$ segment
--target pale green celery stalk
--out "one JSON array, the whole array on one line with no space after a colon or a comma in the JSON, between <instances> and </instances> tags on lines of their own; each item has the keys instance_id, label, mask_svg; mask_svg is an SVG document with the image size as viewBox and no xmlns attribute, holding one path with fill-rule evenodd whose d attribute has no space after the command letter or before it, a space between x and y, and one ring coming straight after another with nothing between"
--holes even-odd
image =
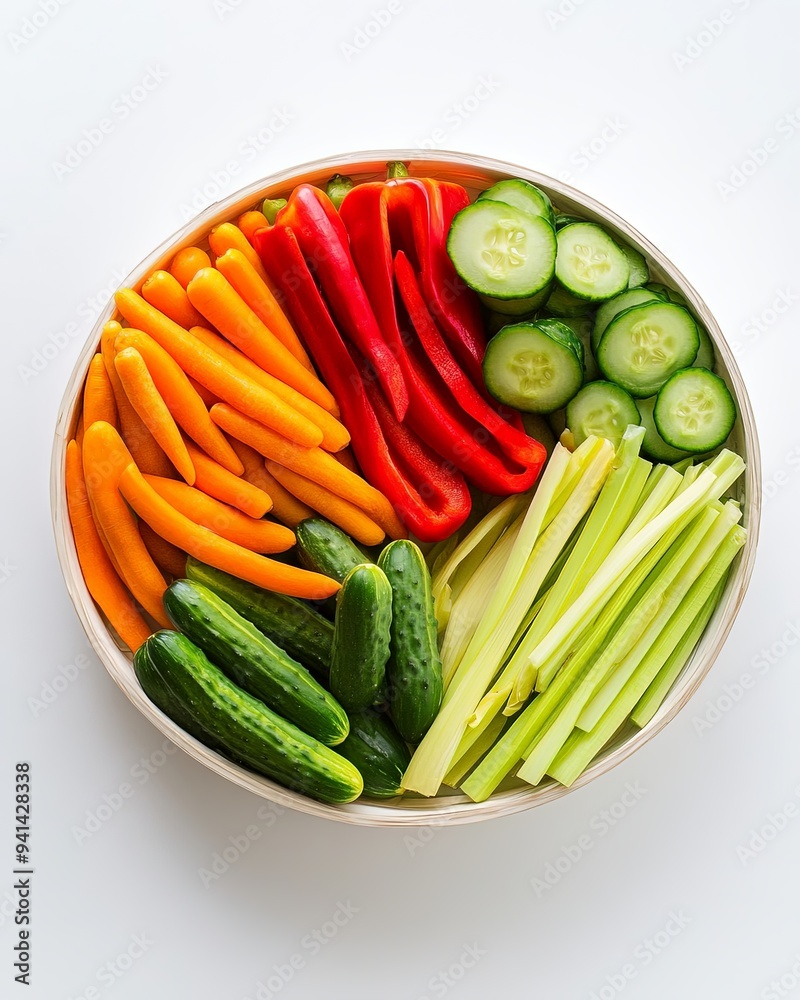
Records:
<instances>
[{"instance_id":1,"label":"pale green celery stalk","mask_svg":"<svg viewBox=\"0 0 800 1000\"><path fill-rule=\"evenodd\" d=\"M657 464L653 468L638 499L637 503L634 509L634 516L636 516L641 508L664 477L668 475L667 470L671 468L664 464Z\"/></svg>"},{"instance_id":2,"label":"pale green celery stalk","mask_svg":"<svg viewBox=\"0 0 800 1000\"><path fill-rule=\"evenodd\" d=\"M612 596L632 567L641 560L664 533L686 513L695 512L724 493L742 472L745 465L739 456L725 450L718 456L707 470L702 471L691 485L674 497L661 512L625 542L625 534L600 570L592 579L578 599L568 608L555 626L531 654L532 663L539 668L539 684L543 681L543 665L558 655L562 654L577 630L588 625Z\"/></svg>"},{"instance_id":3,"label":"pale green celery stalk","mask_svg":"<svg viewBox=\"0 0 800 1000\"><path fill-rule=\"evenodd\" d=\"M449 787L458 788L468 773L473 769L499 738L508 720L502 716L497 716L491 720L487 726L464 752L457 757L444 778L443 783Z\"/></svg>"},{"instance_id":4,"label":"pale green celery stalk","mask_svg":"<svg viewBox=\"0 0 800 1000\"><path fill-rule=\"evenodd\" d=\"M403 778L403 788L430 796L436 794L456 752L467 723L478 702L493 679L497 664L470 645L448 688L440 710L414 754ZM531 502L528 512L538 535L539 526L569 464L569 452L557 446L547 464ZM504 612L511 596L510 592L502 593L499 586L493 595L492 606L486 617L491 614L496 621ZM520 622L510 622L512 637ZM531 532L525 532L526 525L519 534L527 537ZM501 653L509 643L507 639L502 645ZM521 618L530 605L522 609ZM518 580L512 580L510 586L515 586ZM526 539L520 537L520 545Z\"/></svg>"},{"instance_id":5,"label":"pale green celery stalk","mask_svg":"<svg viewBox=\"0 0 800 1000\"><path fill-rule=\"evenodd\" d=\"M718 603L725 585L729 565L747 537L743 528L734 527L701 576L695 582L669 623L595 727L589 733L575 729L546 772L566 787L573 783L620 728L644 693L650 690L655 678L668 674L671 684L684 668Z\"/></svg>"},{"instance_id":6,"label":"pale green celery stalk","mask_svg":"<svg viewBox=\"0 0 800 1000\"><path fill-rule=\"evenodd\" d=\"M690 534L682 546L675 552L654 586L643 596L632 615L629 631L634 641L629 640L624 655L624 665L618 658L605 664L605 678L598 667L598 685L582 712L577 724L580 729L588 731L595 726L624 685L630 675L655 641L691 586L704 570L730 530L741 519L741 512L734 505L726 506L720 514L710 505L698 521L694 539ZM636 638L633 623L641 616L650 620L643 632ZM658 611L653 616L650 607L655 607Z\"/></svg>"},{"instance_id":7,"label":"pale green celery stalk","mask_svg":"<svg viewBox=\"0 0 800 1000\"><path fill-rule=\"evenodd\" d=\"M544 516L540 531L542 532L553 522L573 493L582 475L586 464L597 452L601 447L605 447L609 442L595 435L590 435L582 444L571 453L571 461L559 486ZM557 447L565 447L559 442Z\"/></svg>"},{"instance_id":8,"label":"pale green celery stalk","mask_svg":"<svg viewBox=\"0 0 800 1000\"><path fill-rule=\"evenodd\" d=\"M684 474L694 463L694 458L690 456L673 464L672 468L679 472L680 474Z\"/></svg>"},{"instance_id":9,"label":"pale green celery stalk","mask_svg":"<svg viewBox=\"0 0 800 1000\"><path fill-rule=\"evenodd\" d=\"M478 549L485 554L522 509L525 497L517 495L507 498L485 516L481 522L462 540L440 567L436 567L432 577L432 590L434 598L434 607L440 631L446 626L451 607L451 581L458 567L474 550Z\"/></svg>"},{"instance_id":10,"label":"pale green celery stalk","mask_svg":"<svg viewBox=\"0 0 800 1000\"><path fill-rule=\"evenodd\" d=\"M726 571L716 586L714 592L692 625L692 632L696 633L694 640L687 647L688 639L683 640L660 669L655 677L651 678L649 685L645 691L641 691L641 683L648 675L640 668L637 672L638 681L634 690L641 696L630 716L630 721L639 728L643 728L655 715L680 674L710 618L718 605L729 575Z\"/></svg>"}]
</instances>

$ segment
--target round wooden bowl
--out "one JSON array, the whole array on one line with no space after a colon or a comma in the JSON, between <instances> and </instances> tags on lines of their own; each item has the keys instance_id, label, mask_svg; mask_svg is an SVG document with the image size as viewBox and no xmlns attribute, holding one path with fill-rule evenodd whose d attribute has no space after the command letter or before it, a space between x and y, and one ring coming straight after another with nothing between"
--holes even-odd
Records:
<instances>
[{"instance_id":1,"label":"round wooden bowl","mask_svg":"<svg viewBox=\"0 0 800 1000\"><path fill-rule=\"evenodd\" d=\"M282 196L301 181L323 186L334 172L350 175L356 182L384 178L386 161L401 160L408 163L410 175L429 176L461 183L474 195L501 178L523 177L546 191L562 212L574 212L598 222L640 250L647 258L652 278L679 289L710 333L716 350L718 373L724 378L736 399L739 415L730 443L745 459L748 471L736 487L749 537L735 563L721 601L691 659L658 712L642 730L623 730L571 787L578 788L611 770L660 732L692 697L722 648L743 599L752 572L758 537L761 495L761 470L757 431L746 389L732 352L711 312L692 285L655 246L611 210L562 182L521 166L467 154L410 150L389 150L339 155L280 172L255 183L206 209L136 267L123 284L136 288L152 270L165 266L179 248L202 243L211 227L236 217L265 198ZM64 482L65 449L75 430L81 402L81 389L104 324L114 313L113 300L99 317L69 380L58 415L51 465L51 507L58 554L65 582L85 631L108 672L138 710L178 746L207 767L244 788L281 805L337 821L364 826L402 826L460 824L507 815L557 799L571 790L551 781L536 787L521 784L495 793L486 801L477 804L458 792L430 799L409 797L383 802L358 801L344 806L324 805L227 761L181 730L145 696L133 671L131 653L118 641L89 595L80 570L68 518Z\"/></svg>"}]
</instances>

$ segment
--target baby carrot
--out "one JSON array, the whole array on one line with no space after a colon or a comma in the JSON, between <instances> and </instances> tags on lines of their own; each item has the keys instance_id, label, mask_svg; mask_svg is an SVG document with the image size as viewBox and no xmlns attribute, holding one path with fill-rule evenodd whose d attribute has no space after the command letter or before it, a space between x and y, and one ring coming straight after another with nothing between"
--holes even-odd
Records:
<instances>
[{"instance_id":1,"label":"baby carrot","mask_svg":"<svg viewBox=\"0 0 800 1000\"><path fill-rule=\"evenodd\" d=\"M224 223L211 229L208 237L209 247L217 259L230 249L234 248L244 254L258 273L264 282L268 283L269 279L259 256L240 229L231 223Z\"/></svg>"},{"instance_id":2,"label":"baby carrot","mask_svg":"<svg viewBox=\"0 0 800 1000\"><path fill-rule=\"evenodd\" d=\"M157 442L175 466L180 475L191 485L196 481L195 469L179 430L163 398L158 391L139 351L131 347L127 347L115 354L115 367L129 400Z\"/></svg>"},{"instance_id":3,"label":"baby carrot","mask_svg":"<svg viewBox=\"0 0 800 1000\"><path fill-rule=\"evenodd\" d=\"M306 351L275 297L246 256L236 249L230 249L216 259L215 265L245 302L265 325L283 344L310 372L314 373L314 369Z\"/></svg>"},{"instance_id":4,"label":"baby carrot","mask_svg":"<svg viewBox=\"0 0 800 1000\"><path fill-rule=\"evenodd\" d=\"M336 452L348 444L350 436L345 426L328 411L285 383L266 372L224 338L203 326L193 327L190 332L207 346L248 377L262 385L307 418L319 428L323 435L320 445L328 451Z\"/></svg>"},{"instance_id":5,"label":"baby carrot","mask_svg":"<svg viewBox=\"0 0 800 1000\"><path fill-rule=\"evenodd\" d=\"M185 289L189 282L200 269L211 265L210 257L205 251L197 247L185 247L177 253L170 264L169 271L178 281L181 287Z\"/></svg>"},{"instance_id":6,"label":"baby carrot","mask_svg":"<svg viewBox=\"0 0 800 1000\"><path fill-rule=\"evenodd\" d=\"M299 523L314 515L314 511L302 503L280 484L276 478L268 473L264 457L248 444L231 437L230 443L244 466L244 479L269 495L272 499L272 508L270 512L275 519L290 528L296 528Z\"/></svg>"},{"instance_id":7,"label":"baby carrot","mask_svg":"<svg viewBox=\"0 0 800 1000\"><path fill-rule=\"evenodd\" d=\"M334 397L318 378L303 366L265 325L220 272L213 268L205 268L198 272L186 289L192 303L219 331L262 368L327 409L335 405Z\"/></svg>"},{"instance_id":8,"label":"baby carrot","mask_svg":"<svg viewBox=\"0 0 800 1000\"><path fill-rule=\"evenodd\" d=\"M392 537L405 537L405 531L393 508L385 496L320 448L301 448L251 418L222 403L211 408L211 418L228 433L250 445L266 457L310 479L363 510Z\"/></svg>"},{"instance_id":9,"label":"baby carrot","mask_svg":"<svg viewBox=\"0 0 800 1000\"><path fill-rule=\"evenodd\" d=\"M115 347L118 352L130 347L139 352L158 391L175 421L204 451L235 475L241 475L243 467L225 436L210 418L206 407L178 363L154 340L145 333L127 327L116 338Z\"/></svg>"},{"instance_id":10,"label":"baby carrot","mask_svg":"<svg viewBox=\"0 0 800 1000\"><path fill-rule=\"evenodd\" d=\"M222 400L213 393L200 383L190 376L187 376L190 383L202 400L206 407L209 407Z\"/></svg>"},{"instance_id":11,"label":"baby carrot","mask_svg":"<svg viewBox=\"0 0 800 1000\"><path fill-rule=\"evenodd\" d=\"M255 552L266 553L282 552L292 547L295 541L294 533L283 526L269 521L251 517L234 508L215 499L202 492L179 481L157 477L145 476L144 478L157 493L177 510L195 522L236 543Z\"/></svg>"},{"instance_id":12,"label":"baby carrot","mask_svg":"<svg viewBox=\"0 0 800 1000\"><path fill-rule=\"evenodd\" d=\"M185 290L178 281L169 271L157 270L150 275L143 283L141 293L145 300L181 326L187 328L202 322L202 319L190 302Z\"/></svg>"},{"instance_id":13,"label":"baby carrot","mask_svg":"<svg viewBox=\"0 0 800 1000\"><path fill-rule=\"evenodd\" d=\"M338 592L339 583L323 575L291 566L252 552L191 521L162 499L144 479L132 462L120 476L120 491L140 518L145 521L161 536L199 560L263 588L301 598L324 599Z\"/></svg>"},{"instance_id":14,"label":"baby carrot","mask_svg":"<svg viewBox=\"0 0 800 1000\"><path fill-rule=\"evenodd\" d=\"M134 652L145 640L152 631L136 608L133 598L120 579L105 550L97 530L89 503L84 477L80 448L76 441L72 439L67 446L66 455L65 481L68 511L81 570L89 592L125 644Z\"/></svg>"},{"instance_id":15,"label":"baby carrot","mask_svg":"<svg viewBox=\"0 0 800 1000\"><path fill-rule=\"evenodd\" d=\"M323 433L310 421L280 399L226 362L215 352L208 349L185 330L149 304L132 289L121 289L115 295L118 308L131 326L147 333L163 347L177 361L184 371L222 399L251 414L258 420L306 446L320 444Z\"/></svg>"},{"instance_id":16,"label":"baby carrot","mask_svg":"<svg viewBox=\"0 0 800 1000\"><path fill-rule=\"evenodd\" d=\"M360 509L353 504L314 482L274 462L267 461L266 466L268 471L288 490L298 498L361 543L368 546L376 545L383 541L385 534L382 528Z\"/></svg>"},{"instance_id":17,"label":"baby carrot","mask_svg":"<svg viewBox=\"0 0 800 1000\"><path fill-rule=\"evenodd\" d=\"M77 442L79 447L82 448L84 429L84 419L83 412L81 412L78 418L75 434L75 439Z\"/></svg>"},{"instance_id":18,"label":"baby carrot","mask_svg":"<svg viewBox=\"0 0 800 1000\"><path fill-rule=\"evenodd\" d=\"M174 470L169 460L150 432L147 427L130 402L123 388L114 363L116 337L123 329L117 321L110 321L104 326L101 338L101 350L108 376L111 383L118 415L119 430L137 465L144 472L168 477L174 474Z\"/></svg>"},{"instance_id":19,"label":"baby carrot","mask_svg":"<svg viewBox=\"0 0 800 1000\"><path fill-rule=\"evenodd\" d=\"M97 353L91 360L85 382L83 398L83 409L84 423L88 426L96 420L104 420L115 426L117 422L116 404L112 385L105 367L104 361L101 353Z\"/></svg>"},{"instance_id":20,"label":"baby carrot","mask_svg":"<svg viewBox=\"0 0 800 1000\"><path fill-rule=\"evenodd\" d=\"M196 487L208 495L239 510L252 517L259 518L272 509L272 498L266 492L252 485L243 478L235 476L204 453L193 446L191 442L186 441L186 445L196 470Z\"/></svg>"},{"instance_id":21,"label":"baby carrot","mask_svg":"<svg viewBox=\"0 0 800 1000\"><path fill-rule=\"evenodd\" d=\"M123 469L132 464L130 453L116 430L107 422L97 421L85 430L83 448L83 463L87 494L100 536L106 540L123 579L142 607L162 626L171 627L163 608L162 599L166 586L166 582L151 558L140 536L136 522L118 489L120 475Z\"/></svg>"},{"instance_id":22,"label":"baby carrot","mask_svg":"<svg viewBox=\"0 0 800 1000\"><path fill-rule=\"evenodd\" d=\"M269 222L261 210L251 210L240 215L237 222L238 227L248 241L252 246L252 238L255 232L262 228L269 228Z\"/></svg>"},{"instance_id":23,"label":"baby carrot","mask_svg":"<svg viewBox=\"0 0 800 1000\"><path fill-rule=\"evenodd\" d=\"M138 527L143 541L154 562L165 576L174 579L183 579L186 575L186 554L171 543L162 538L144 521L139 521Z\"/></svg>"}]
</instances>

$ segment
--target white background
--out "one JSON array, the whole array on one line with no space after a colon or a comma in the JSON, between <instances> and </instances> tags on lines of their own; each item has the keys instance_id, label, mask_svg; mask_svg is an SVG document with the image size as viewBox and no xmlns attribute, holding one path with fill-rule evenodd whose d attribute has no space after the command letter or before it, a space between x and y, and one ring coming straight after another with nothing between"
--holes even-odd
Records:
<instances>
[{"instance_id":1,"label":"white background","mask_svg":"<svg viewBox=\"0 0 800 1000\"><path fill-rule=\"evenodd\" d=\"M3 337L3 498L0 585L4 636L0 795L0 995L50 1000L85 997L221 1000L266 997L270 977L281 998L591 998L800 998L799 884L800 692L797 637L798 530L798 171L800 163L797 68L800 9L795 0L731 0L726 24L722 1L587 0L577 5L551 0L438 3L398 0L379 34L359 35L385 0L277 4L213 1L6 0L0 17L3 129L0 225ZM124 273L183 223L197 189L216 184L220 196L278 169L338 151L425 144L491 155L561 176L615 209L654 241L694 283L735 345L760 426L766 490L762 538L753 582L726 648L694 701L664 733L619 769L552 806L470 827L409 832L361 829L271 810L178 752L164 755L161 735L128 704L90 650L61 581L50 526L47 467L59 398L99 306ZM13 982L11 907L13 761L33 762L33 986ZM200 872L251 825L259 835L225 873L205 886ZM88 837L81 830L126 781L134 793ZM104 119L112 125L77 165L73 148ZM320 945L307 938L338 914L342 925ZM737 688L743 671L755 679L748 690ZM146 97L125 112L125 94Z\"/></svg>"}]
</instances>

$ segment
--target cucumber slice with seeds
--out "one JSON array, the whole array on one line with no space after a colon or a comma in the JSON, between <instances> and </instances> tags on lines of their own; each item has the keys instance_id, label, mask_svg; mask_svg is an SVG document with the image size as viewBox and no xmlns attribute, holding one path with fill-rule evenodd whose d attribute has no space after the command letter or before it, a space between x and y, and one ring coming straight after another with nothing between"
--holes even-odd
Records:
<instances>
[{"instance_id":1,"label":"cucumber slice with seeds","mask_svg":"<svg viewBox=\"0 0 800 1000\"><path fill-rule=\"evenodd\" d=\"M617 315L606 329L600 341L596 356L599 367L607 379L620 385L634 397L642 398L654 395L675 372L692 364L699 348L699 336L695 322L689 312L681 306L673 303L655 301L632 307Z\"/></svg>"},{"instance_id":2,"label":"cucumber slice with seeds","mask_svg":"<svg viewBox=\"0 0 800 1000\"><path fill-rule=\"evenodd\" d=\"M447 250L457 272L470 287L483 295L505 300L531 298L548 286L553 279L556 250L556 238L553 228L546 220L497 201L486 199L466 207L455 216L447 239Z\"/></svg>"},{"instance_id":3,"label":"cucumber slice with seeds","mask_svg":"<svg viewBox=\"0 0 800 1000\"><path fill-rule=\"evenodd\" d=\"M677 372L671 376L658 393L653 413L655 424L662 438L673 447L696 453L708 451L722 445L733 428L736 418L736 407L728 387L721 378L706 369L690 367Z\"/></svg>"},{"instance_id":4,"label":"cucumber slice with seeds","mask_svg":"<svg viewBox=\"0 0 800 1000\"><path fill-rule=\"evenodd\" d=\"M628 425L641 423L636 403L626 391L613 383L601 380L586 384L569 403L566 409L566 424L572 432L577 447L590 436L595 435L606 438L617 448Z\"/></svg>"},{"instance_id":5,"label":"cucumber slice with seeds","mask_svg":"<svg viewBox=\"0 0 800 1000\"><path fill-rule=\"evenodd\" d=\"M649 270L645 258L638 250L624 243L619 243L619 248L626 257L629 263L630 273L628 283L629 288L639 287L646 284L649 280Z\"/></svg>"},{"instance_id":6,"label":"cucumber slice with seeds","mask_svg":"<svg viewBox=\"0 0 800 1000\"><path fill-rule=\"evenodd\" d=\"M658 295L665 300L686 306L687 302L685 298L681 293L674 289L670 288L664 284L659 282L648 282L646 287Z\"/></svg>"},{"instance_id":7,"label":"cucumber slice with seeds","mask_svg":"<svg viewBox=\"0 0 800 1000\"><path fill-rule=\"evenodd\" d=\"M623 311L636 305L659 300L657 295L653 292L643 288L627 289L601 305L597 310L591 340L592 350L596 352L603 334L613 319Z\"/></svg>"},{"instance_id":8,"label":"cucumber slice with seeds","mask_svg":"<svg viewBox=\"0 0 800 1000\"><path fill-rule=\"evenodd\" d=\"M706 330L698 323L698 332L700 340L700 345L695 359L693 363L693 367L699 367L714 371L716 360L714 347L710 337Z\"/></svg>"},{"instance_id":9,"label":"cucumber slice with seeds","mask_svg":"<svg viewBox=\"0 0 800 1000\"><path fill-rule=\"evenodd\" d=\"M486 387L493 397L500 402L525 412L548 413L565 405L581 387L583 380L583 361L581 344L571 329L556 320L542 319L533 322L519 323L506 326L488 342L483 362L483 371Z\"/></svg>"},{"instance_id":10,"label":"cucumber slice with seeds","mask_svg":"<svg viewBox=\"0 0 800 1000\"><path fill-rule=\"evenodd\" d=\"M533 297L518 299L502 299L484 295L480 296L482 302L492 311L509 316L519 317L534 313L547 302L551 289L549 284Z\"/></svg>"},{"instance_id":11,"label":"cucumber slice with seeds","mask_svg":"<svg viewBox=\"0 0 800 1000\"><path fill-rule=\"evenodd\" d=\"M568 317L552 316L557 320L570 328L580 341L583 348L584 366L584 383L592 382L602 377L591 347L591 336L593 328L593 323L590 316Z\"/></svg>"},{"instance_id":12,"label":"cucumber slice with seeds","mask_svg":"<svg viewBox=\"0 0 800 1000\"><path fill-rule=\"evenodd\" d=\"M672 464L688 457L692 453L672 446L663 439L657 429L653 416L653 412L657 396L637 400L637 406L640 416L640 423L645 429L645 434L642 444L642 451L655 461Z\"/></svg>"},{"instance_id":13,"label":"cucumber slice with seeds","mask_svg":"<svg viewBox=\"0 0 800 1000\"><path fill-rule=\"evenodd\" d=\"M524 212L544 218L554 227L555 221L555 216L552 204L547 194L529 182L518 178L500 180L479 195L477 201L489 200L502 202Z\"/></svg>"},{"instance_id":14,"label":"cucumber slice with seeds","mask_svg":"<svg viewBox=\"0 0 800 1000\"><path fill-rule=\"evenodd\" d=\"M560 229L557 234L558 249L555 272L560 283L569 291L578 297L593 301L605 300L627 288L630 274L630 268L627 258L606 231L592 223L574 223Z\"/></svg>"}]
</instances>

